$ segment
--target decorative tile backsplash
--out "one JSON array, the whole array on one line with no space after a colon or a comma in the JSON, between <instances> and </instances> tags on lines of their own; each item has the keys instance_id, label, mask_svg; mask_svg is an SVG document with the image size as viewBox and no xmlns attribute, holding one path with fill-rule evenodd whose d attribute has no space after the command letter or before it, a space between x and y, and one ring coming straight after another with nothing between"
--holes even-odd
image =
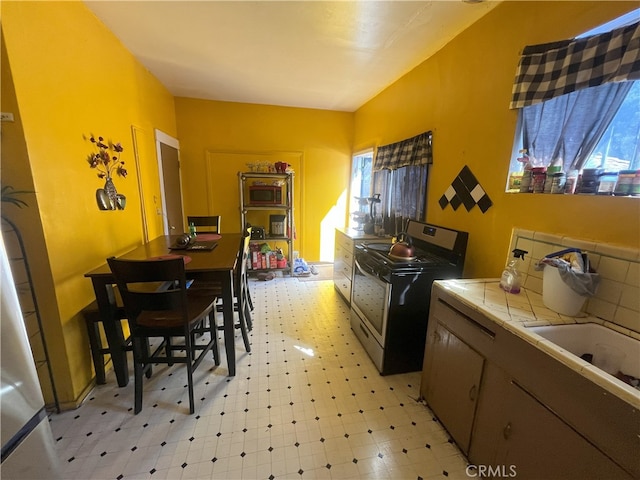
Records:
<instances>
[{"instance_id":1,"label":"decorative tile backsplash","mask_svg":"<svg viewBox=\"0 0 640 480\"><path fill-rule=\"evenodd\" d=\"M587 253L591 268L600 275L601 281L596 295L588 299L583 308L585 314L597 317L626 329L640 333L640 250L599 243L592 241L521 229L513 228L510 247L507 253L507 261L512 258L511 251L516 248L528 251L521 269L523 287L542 295L543 271L535 271L535 264L549 254L568 248L578 248Z\"/></svg>"}]
</instances>

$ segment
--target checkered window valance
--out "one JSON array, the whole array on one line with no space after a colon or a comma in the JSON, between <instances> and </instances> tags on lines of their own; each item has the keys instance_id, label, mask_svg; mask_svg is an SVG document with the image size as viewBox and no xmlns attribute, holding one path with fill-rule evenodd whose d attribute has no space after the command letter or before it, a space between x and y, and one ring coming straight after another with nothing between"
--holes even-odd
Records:
<instances>
[{"instance_id":1,"label":"checkered window valance","mask_svg":"<svg viewBox=\"0 0 640 480\"><path fill-rule=\"evenodd\" d=\"M432 132L428 131L411 138L396 143L378 147L374 161L373 170L378 171L385 169L394 170L402 167L424 165L433 163L432 148Z\"/></svg>"},{"instance_id":2,"label":"checkered window valance","mask_svg":"<svg viewBox=\"0 0 640 480\"><path fill-rule=\"evenodd\" d=\"M510 108L520 108L581 89L600 85L606 83L640 79L640 21L602 34L577 39L525 47L517 70Z\"/></svg>"}]
</instances>

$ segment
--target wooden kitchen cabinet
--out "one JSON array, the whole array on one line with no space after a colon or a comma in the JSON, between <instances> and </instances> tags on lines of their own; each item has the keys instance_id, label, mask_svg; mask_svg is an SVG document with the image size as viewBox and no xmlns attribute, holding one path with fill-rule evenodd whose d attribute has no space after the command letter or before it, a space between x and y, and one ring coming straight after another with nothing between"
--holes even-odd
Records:
<instances>
[{"instance_id":1,"label":"wooden kitchen cabinet","mask_svg":"<svg viewBox=\"0 0 640 480\"><path fill-rule=\"evenodd\" d=\"M351 298L351 289L355 240L345 233L336 228L335 237L334 266L333 273L334 287L348 304L350 304Z\"/></svg>"},{"instance_id":2,"label":"wooden kitchen cabinet","mask_svg":"<svg viewBox=\"0 0 640 480\"><path fill-rule=\"evenodd\" d=\"M640 413L633 407L500 325L494 322L477 309L463 303L436 284L433 290L421 387L421 395L472 464L492 468L494 476L540 479L621 479L640 478L640 460L638 456Z\"/></svg>"},{"instance_id":3,"label":"wooden kitchen cabinet","mask_svg":"<svg viewBox=\"0 0 640 480\"><path fill-rule=\"evenodd\" d=\"M509 381L504 403L499 410L501 418L498 422L501 432L495 442L496 456L494 465L517 474L517 478L528 479L630 479L631 477L596 448L579 435L546 406L540 402L515 381Z\"/></svg>"},{"instance_id":4,"label":"wooden kitchen cabinet","mask_svg":"<svg viewBox=\"0 0 640 480\"><path fill-rule=\"evenodd\" d=\"M493 349L495 335L489 322L480 323L466 313L452 307L432 292L432 294L421 385L421 395L464 453L468 454L471 440L477 404L481 392L483 372L485 367L486 357Z\"/></svg>"},{"instance_id":5,"label":"wooden kitchen cabinet","mask_svg":"<svg viewBox=\"0 0 640 480\"><path fill-rule=\"evenodd\" d=\"M350 306L351 299L351 292L355 253L355 245L368 241L374 241L377 243L391 243L391 237L380 237L355 230L349 229L335 229L334 262L333 276L334 286L337 291Z\"/></svg>"},{"instance_id":6,"label":"wooden kitchen cabinet","mask_svg":"<svg viewBox=\"0 0 640 480\"><path fill-rule=\"evenodd\" d=\"M484 364L484 358L437 321L431 340L427 347L432 349L433 359L429 376L426 380L426 401L464 453L468 453L469 446Z\"/></svg>"}]
</instances>

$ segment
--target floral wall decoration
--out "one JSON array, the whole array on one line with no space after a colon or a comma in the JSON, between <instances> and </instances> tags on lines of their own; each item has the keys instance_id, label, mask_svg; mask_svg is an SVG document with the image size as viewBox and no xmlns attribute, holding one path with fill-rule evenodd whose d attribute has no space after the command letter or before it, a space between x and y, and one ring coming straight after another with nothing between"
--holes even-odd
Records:
<instances>
[{"instance_id":1,"label":"floral wall decoration","mask_svg":"<svg viewBox=\"0 0 640 480\"><path fill-rule=\"evenodd\" d=\"M97 150L89 154L87 158L90 168L96 169L98 178L105 180L104 187L96 190L96 200L100 210L124 210L126 202L126 198L123 194L118 194L115 186L113 182L113 173L126 179L127 171L124 166L125 162L119 158L123 150L122 144L109 141L105 142L104 137L91 135L88 139L94 146Z\"/></svg>"}]
</instances>

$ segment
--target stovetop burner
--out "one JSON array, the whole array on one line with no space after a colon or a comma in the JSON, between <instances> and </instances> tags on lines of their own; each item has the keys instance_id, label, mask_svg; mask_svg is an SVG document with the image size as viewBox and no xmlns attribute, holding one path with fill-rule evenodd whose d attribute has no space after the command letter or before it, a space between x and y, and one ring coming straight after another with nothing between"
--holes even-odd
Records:
<instances>
[{"instance_id":1,"label":"stovetop burner","mask_svg":"<svg viewBox=\"0 0 640 480\"><path fill-rule=\"evenodd\" d=\"M408 258L402 258L388 254L392 245L388 243L364 243L356 248L358 248L372 255L393 268L424 266L437 265L441 265L449 263L447 259L419 248L415 248L415 256Z\"/></svg>"},{"instance_id":2,"label":"stovetop burner","mask_svg":"<svg viewBox=\"0 0 640 480\"><path fill-rule=\"evenodd\" d=\"M415 257L407 258L396 257L389 254L391 248L391 244L374 241L357 245L357 250L363 254L367 255L372 263L377 263L384 266L392 271L411 270L429 270L435 267L441 268L446 265L462 266L464 262L468 233L449 229L412 220L407 223L407 234L411 240L415 251Z\"/></svg>"}]
</instances>

